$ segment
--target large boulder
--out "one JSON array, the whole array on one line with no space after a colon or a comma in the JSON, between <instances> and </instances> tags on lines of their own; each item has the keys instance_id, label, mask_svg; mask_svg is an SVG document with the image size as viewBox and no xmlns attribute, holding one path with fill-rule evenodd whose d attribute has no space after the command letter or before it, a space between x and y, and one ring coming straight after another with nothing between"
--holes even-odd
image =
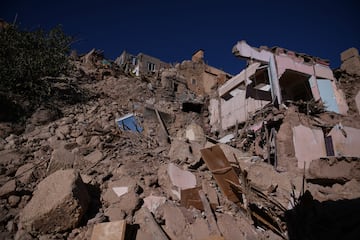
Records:
<instances>
[{"instance_id":1,"label":"large boulder","mask_svg":"<svg viewBox=\"0 0 360 240\"><path fill-rule=\"evenodd\" d=\"M70 169L73 165L75 161L76 155L71 152L63 147L61 147L59 148L54 150L52 153L49 165L47 170L49 174L56 172L57 170L64 169Z\"/></svg>"},{"instance_id":2,"label":"large boulder","mask_svg":"<svg viewBox=\"0 0 360 240\"><path fill-rule=\"evenodd\" d=\"M104 213L108 217L110 221L114 221L121 220L126 216L131 216L139 207L141 203L140 199L137 193L139 191L139 187L134 179L130 177L124 176L119 179L115 181L109 183L108 187L102 197L104 201L104 206L107 207Z\"/></svg>"},{"instance_id":3,"label":"large boulder","mask_svg":"<svg viewBox=\"0 0 360 240\"><path fill-rule=\"evenodd\" d=\"M59 232L74 228L78 225L87 209L89 204L90 199L86 187L81 178L79 173L73 169L69 169L67 170L60 170L52 174L39 183L35 191L31 200L20 213L20 225L26 230L30 232L35 231L42 233L50 233Z\"/></svg>"}]
</instances>

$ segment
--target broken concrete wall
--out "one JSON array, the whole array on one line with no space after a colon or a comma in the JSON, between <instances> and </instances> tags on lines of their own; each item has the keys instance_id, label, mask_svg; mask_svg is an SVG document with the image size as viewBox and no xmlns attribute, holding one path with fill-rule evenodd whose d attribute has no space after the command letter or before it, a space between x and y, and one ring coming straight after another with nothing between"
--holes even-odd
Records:
<instances>
[{"instance_id":1,"label":"broken concrete wall","mask_svg":"<svg viewBox=\"0 0 360 240\"><path fill-rule=\"evenodd\" d=\"M344 126L343 128L341 125L337 125L329 132L328 136L331 136L333 144L334 151L336 156L356 157L360 157L360 129L357 129Z\"/></svg>"},{"instance_id":2,"label":"broken concrete wall","mask_svg":"<svg viewBox=\"0 0 360 240\"><path fill-rule=\"evenodd\" d=\"M220 119L221 121L220 114L220 109L219 100L215 98L211 98L213 99L210 99L208 108L209 114L209 118L210 122L209 123L211 127L211 132L219 131L221 128L221 124ZM360 97L360 94L359 95Z\"/></svg>"},{"instance_id":3,"label":"broken concrete wall","mask_svg":"<svg viewBox=\"0 0 360 240\"><path fill-rule=\"evenodd\" d=\"M328 79L333 80L335 80L333 73L329 66L327 66L319 64L315 64L314 66L314 70L316 77Z\"/></svg>"},{"instance_id":4,"label":"broken concrete wall","mask_svg":"<svg viewBox=\"0 0 360 240\"><path fill-rule=\"evenodd\" d=\"M228 100L220 99L221 106L219 109L219 100L215 99L211 99L209 107L210 117L210 125L212 126L211 130L212 132L219 131L220 129L224 130L228 129L233 126L237 123L243 122L247 120L249 116L257 110L263 108L269 101L256 100L252 98L246 98L246 92L240 89L235 96Z\"/></svg>"},{"instance_id":5,"label":"broken concrete wall","mask_svg":"<svg viewBox=\"0 0 360 240\"><path fill-rule=\"evenodd\" d=\"M276 60L274 59L274 55L272 52L268 51L266 47L260 49L254 48L247 44L246 41L240 41L233 47L233 51L232 49L234 55L240 58L244 58L252 61L254 60L263 63L268 63L269 65L269 78L271 79L270 83L271 87L271 92L273 100L277 99L277 103L281 103L281 96L278 78L278 75L276 67Z\"/></svg>"},{"instance_id":6,"label":"broken concrete wall","mask_svg":"<svg viewBox=\"0 0 360 240\"><path fill-rule=\"evenodd\" d=\"M331 81L332 86L334 93L335 99L338 106L339 112L341 114L346 115L349 109L349 107L346 101L345 95L343 91L336 86L336 82L335 81Z\"/></svg>"},{"instance_id":7,"label":"broken concrete wall","mask_svg":"<svg viewBox=\"0 0 360 240\"><path fill-rule=\"evenodd\" d=\"M220 129L225 130L235 125L237 121L239 123L246 121L249 115L269 103L269 101L257 100L247 96L246 87L247 82L250 82L249 77L254 74L256 70L260 65L260 63L254 63L229 80L222 86L218 89L218 93L220 97L220 100L214 98L210 100L209 113L210 111L210 123L212 126L212 131L216 131Z\"/></svg>"},{"instance_id":8,"label":"broken concrete wall","mask_svg":"<svg viewBox=\"0 0 360 240\"><path fill-rule=\"evenodd\" d=\"M281 99L294 101L301 100L310 101L311 99L324 101L329 110L346 115L348 108L343 92L337 89L332 71L327 65L320 64L307 56L301 57L290 51L285 52L282 48L278 48L276 54L272 53L269 49L261 49L253 48L244 41L240 41L233 47L233 53L238 57L259 61L251 64L237 75L228 81L218 89L220 100L216 99L211 101L210 122L221 127L213 127L212 131L219 129L225 130L239 123L246 121L251 113L261 108L270 102L266 95L270 89L273 102L277 97L277 101L281 102ZM318 80L324 79L330 82L327 87L320 90L318 84ZM214 110L220 102L220 106L218 111ZM263 80L258 78L264 75Z\"/></svg>"},{"instance_id":9,"label":"broken concrete wall","mask_svg":"<svg viewBox=\"0 0 360 240\"><path fill-rule=\"evenodd\" d=\"M180 93L184 92L187 87L187 83L186 79L182 76L176 68L171 68L167 69L164 69L161 73L161 86L165 89L174 93L178 92Z\"/></svg>"},{"instance_id":10,"label":"broken concrete wall","mask_svg":"<svg viewBox=\"0 0 360 240\"><path fill-rule=\"evenodd\" d=\"M285 69L291 69L298 72L305 73L309 75L314 75L314 69L312 65L302 63L300 59L296 58L292 58L285 54L280 54L282 55L275 55L275 59L277 64L278 76L280 78L282 74L287 70Z\"/></svg>"},{"instance_id":11,"label":"broken concrete wall","mask_svg":"<svg viewBox=\"0 0 360 240\"><path fill-rule=\"evenodd\" d=\"M187 86L191 91L196 93L196 94L200 95L204 93L203 83L203 79L202 74L205 70L205 64L202 62L183 61L177 68L179 72L186 80Z\"/></svg>"},{"instance_id":12,"label":"broken concrete wall","mask_svg":"<svg viewBox=\"0 0 360 240\"><path fill-rule=\"evenodd\" d=\"M340 68L350 74L353 74L360 75L360 58L358 50L355 48L349 48L341 53L341 59L342 63Z\"/></svg>"},{"instance_id":13,"label":"broken concrete wall","mask_svg":"<svg viewBox=\"0 0 360 240\"><path fill-rule=\"evenodd\" d=\"M312 64L306 63L301 61L301 58L293 58L286 55L276 55L275 57L277 65L279 78L280 79L282 74L283 74L288 70L292 70L296 71L300 73L304 73L309 75L309 81L312 93L314 100L322 99L323 101L327 101L321 97L320 99L319 87L318 84L314 82L313 78L322 79L327 79L331 81L331 86L334 93L334 97L333 101L336 106L329 109L328 110L337 112L345 115L348 109L344 95L337 87L335 83L335 79L332 71L328 66L320 64L314 63L316 64Z\"/></svg>"},{"instance_id":14,"label":"broken concrete wall","mask_svg":"<svg viewBox=\"0 0 360 240\"><path fill-rule=\"evenodd\" d=\"M218 75L216 74L214 74L205 70L202 74L201 77L202 77L202 81L204 93L209 94L213 88L217 85L218 81Z\"/></svg>"},{"instance_id":15,"label":"broken concrete wall","mask_svg":"<svg viewBox=\"0 0 360 240\"><path fill-rule=\"evenodd\" d=\"M326 153L324 137L322 130L318 129L313 129L300 125L293 128L293 141L295 149L295 155L298 161L298 168L304 168L308 169L312 160L322 157L326 156Z\"/></svg>"},{"instance_id":16,"label":"broken concrete wall","mask_svg":"<svg viewBox=\"0 0 360 240\"><path fill-rule=\"evenodd\" d=\"M118 56L114 62L119 65L120 65L124 64L128 62L135 66L136 64L136 60L137 60L135 55L130 54L125 51L123 51L119 57Z\"/></svg>"},{"instance_id":17,"label":"broken concrete wall","mask_svg":"<svg viewBox=\"0 0 360 240\"><path fill-rule=\"evenodd\" d=\"M249 116L257 110L260 109L270 102L268 101L256 100L252 98L246 98L246 91L240 90L235 96L228 100L221 99L221 120L222 118L221 124L223 131L233 126L238 122L239 123L243 122L247 120Z\"/></svg>"},{"instance_id":18,"label":"broken concrete wall","mask_svg":"<svg viewBox=\"0 0 360 240\"><path fill-rule=\"evenodd\" d=\"M264 63L268 63L268 69L272 98L274 102L276 98L279 103L286 100L298 101L296 100L303 100L308 101L312 99L319 100L320 96L317 83L313 78L322 78L331 80L334 94L334 103L338 106L332 108L331 111L336 110L337 113L346 114L347 110L348 110L343 93L337 89L332 71L329 67L327 62L328 61L306 55L297 53L280 48L275 48L271 49L264 47L260 49L254 48L250 46L244 41L239 41L233 48L233 55L253 61L254 60L264 64Z\"/></svg>"},{"instance_id":19,"label":"broken concrete wall","mask_svg":"<svg viewBox=\"0 0 360 240\"><path fill-rule=\"evenodd\" d=\"M160 71L160 69L170 68L171 65L160 60L160 59L141 53L140 53L136 55L131 54L125 51L123 51L121 55L114 62L120 66L124 66L125 73L126 72L131 72L138 76L142 74L152 74L152 73Z\"/></svg>"},{"instance_id":20,"label":"broken concrete wall","mask_svg":"<svg viewBox=\"0 0 360 240\"><path fill-rule=\"evenodd\" d=\"M214 67L207 65L205 65L205 70L202 77L203 77L204 90L208 95L212 90L214 86L222 84L226 82L230 77L230 75L223 71Z\"/></svg>"},{"instance_id":21,"label":"broken concrete wall","mask_svg":"<svg viewBox=\"0 0 360 240\"><path fill-rule=\"evenodd\" d=\"M309 179L323 179L332 180L341 183L346 181L350 181L352 179L360 180L360 162L356 160L351 161L348 159L342 159L342 160L334 158L325 158L323 159L317 159L312 161L309 168L309 173L307 177Z\"/></svg>"},{"instance_id":22,"label":"broken concrete wall","mask_svg":"<svg viewBox=\"0 0 360 240\"><path fill-rule=\"evenodd\" d=\"M205 64L203 60L204 56L204 51L200 50L195 53L191 61L183 61L177 68L182 76L186 79L188 88L194 92L198 95L210 94L214 87L225 82L229 77L230 75L223 71L214 67Z\"/></svg>"},{"instance_id":23,"label":"broken concrete wall","mask_svg":"<svg viewBox=\"0 0 360 240\"><path fill-rule=\"evenodd\" d=\"M359 114L360 114L360 91L359 91L356 96L355 99L356 106Z\"/></svg>"},{"instance_id":24,"label":"broken concrete wall","mask_svg":"<svg viewBox=\"0 0 360 240\"><path fill-rule=\"evenodd\" d=\"M140 73L145 74L149 74L160 71L162 69L169 68L170 66L170 64L164 62L157 58L147 55L143 53L139 53L137 56Z\"/></svg>"},{"instance_id":25,"label":"broken concrete wall","mask_svg":"<svg viewBox=\"0 0 360 240\"><path fill-rule=\"evenodd\" d=\"M244 58L247 59L251 59L263 62L269 62L273 54L267 50L254 48L250 46L246 43L247 42L243 40L241 41L240 41L233 47L232 52L236 57Z\"/></svg>"},{"instance_id":26,"label":"broken concrete wall","mask_svg":"<svg viewBox=\"0 0 360 240\"><path fill-rule=\"evenodd\" d=\"M218 91L220 96L223 96L228 93L232 90L236 88L242 84L246 85L246 82L243 81L248 80L249 77L254 74L256 70L260 65L260 63L256 63L258 62L251 64L247 67L247 68L243 70L238 74L232 78L228 80L225 84L220 87L219 87Z\"/></svg>"},{"instance_id":27,"label":"broken concrete wall","mask_svg":"<svg viewBox=\"0 0 360 240\"><path fill-rule=\"evenodd\" d=\"M204 50L201 49L197 51L192 55L192 59L190 59L194 62L202 62L204 59Z\"/></svg>"}]
</instances>

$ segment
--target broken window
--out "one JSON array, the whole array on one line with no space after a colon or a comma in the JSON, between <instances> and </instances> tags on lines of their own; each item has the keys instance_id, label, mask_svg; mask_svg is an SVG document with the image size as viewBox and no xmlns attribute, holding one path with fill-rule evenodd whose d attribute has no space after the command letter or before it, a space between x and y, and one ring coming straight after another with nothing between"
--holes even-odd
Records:
<instances>
[{"instance_id":1,"label":"broken window","mask_svg":"<svg viewBox=\"0 0 360 240\"><path fill-rule=\"evenodd\" d=\"M134 115L135 114L128 114L120 118L119 118L115 120L118 125L119 128L126 131L141 132L143 131L143 128L138 124Z\"/></svg>"},{"instance_id":2,"label":"broken window","mask_svg":"<svg viewBox=\"0 0 360 240\"><path fill-rule=\"evenodd\" d=\"M282 99L284 101L288 100L295 101L303 100L304 101L309 101L314 98L313 97L311 89L309 82L309 80L311 76L303 73L287 69L282 75L279 80L280 87L281 91Z\"/></svg>"},{"instance_id":3,"label":"broken window","mask_svg":"<svg viewBox=\"0 0 360 240\"><path fill-rule=\"evenodd\" d=\"M332 138L331 136L325 136L324 140L325 140L326 155L329 156L335 156L334 148Z\"/></svg>"},{"instance_id":4,"label":"broken window","mask_svg":"<svg viewBox=\"0 0 360 240\"><path fill-rule=\"evenodd\" d=\"M337 103L336 98L332 84L331 80L327 79L317 79L317 82L319 90L320 95L323 103L328 111L331 111L339 113L339 108Z\"/></svg>"},{"instance_id":5,"label":"broken window","mask_svg":"<svg viewBox=\"0 0 360 240\"><path fill-rule=\"evenodd\" d=\"M150 62L147 63L148 71L153 72L155 71L155 64Z\"/></svg>"},{"instance_id":6,"label":"broken window","mask_svg":"<svg viewBox=\"0 0 360 240\"><path fill-rule=\"evenodd\" d=\"M183 102L182 105L182 111L185 112L192 112L201 113L203 105L202 103L190 102Z\"/></svg>"},{"instance_id":7,"label":"broken window","mask_svg":"<svg viewBox=\"0 0 360 240\"><path fill-rule=\"evenodd\" d=\"M270 101L272 100L271 93L270 81L268 68L267 64L263 66L259 67L256 71L251 77L250 75L250 82L247 87L246 92L246 98L250 97L257 100L265 100Z\"/></svg>"},{"instance_id":8,"label":"broken window","mask_svg":"<svg viewBox=\"0 0 360 240\"><path fill-rule=\"evenodd\" d=\"M131 60L131 64L135 66L136 64L137 66L137 58L136 57L132 57Z\"/></svg>"}]
</instances>

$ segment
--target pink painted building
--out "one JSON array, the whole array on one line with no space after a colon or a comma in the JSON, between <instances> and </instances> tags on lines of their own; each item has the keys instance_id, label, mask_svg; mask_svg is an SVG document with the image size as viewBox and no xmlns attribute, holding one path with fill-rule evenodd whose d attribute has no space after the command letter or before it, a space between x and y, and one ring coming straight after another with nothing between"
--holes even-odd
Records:
<instances>
[{"instance_id":1,"label":"pink painted building","mask_svg":"<svg viewBox=\"0 0 360 240\"><path fill-rule=\"evenodd\" d=\"M212 131L225 130L239 123L246 121L250 114L270 103L281 104L287 101L297 101L301 100L306 101L314 100L323 102L327 110L346 115L348 108L343 94L337 87L335 83L335 78L331 69L328 61L320 58L298 53L277 47L271 48L264 47L258 48L251 47L244 41L239 41L233 48L233 54L238 57L248 61L248 66L237 75L227 81L225 84L218 88L218 98L214 98L210 100L209 112L211 113L210 122L212 126Z\"/></svg>"}]
</instances>

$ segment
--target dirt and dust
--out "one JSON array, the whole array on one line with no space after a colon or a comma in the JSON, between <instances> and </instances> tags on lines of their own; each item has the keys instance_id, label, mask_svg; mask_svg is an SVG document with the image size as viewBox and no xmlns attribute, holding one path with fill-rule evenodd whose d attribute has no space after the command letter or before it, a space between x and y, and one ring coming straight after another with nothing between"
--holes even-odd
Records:
<instances>
[{"instance_id":1,"label":"dirt and dust","mask_svg":"<svg viewBox=\"0 0 360 240\"><path fill-rule=\"evenodd\" d=\"M297 167L296 148L293 141L293 128L301 124L306 127L321 129L325 137L339 121L345 126L360 128L359 114L353 102L359 90L359 77L341 72L339 85L346 94L350 109L347 117L327 112L312 114L302 111L299 105L291 104L280 109L271 107L249 121L235 138L226 144L217 143L217 136L210 132L206 99L197 97L187 89L170 93L162 84L160 75L134 77L115 66L102 63L101 55L94 50L88 54L74 61L75 69L67 81L74 82L84 91L70 94L67 98L74 97L74 101L69 104L57 104L57 110L47 107L39 108L27 122L26 131L22 132L12 129L10 124L2 123L0 145L0 239L92 239L93 227L101 223L125 220L126 230L125 239L286 239L297 234L295 225L288 224L302 219L293 212L306 210L306 203L299 204L307 189L312 196L303 197L316 208L327 210L327 200L336 201L360 197L360 183L358 157L331 157L314 160L306 171ZM213 169L205 163L200 150L218 145L223 153L220 167ZM234 192L239 202L230 201L219 186L218 178L228 173L232 168L236 183L225 178L223 184ZM133 113L131 120L141 127L135 131L123 131L115 120ZM183 111L183 102L199 104L202 111ZM274 146L270 146L268 137L273 128L277 133ZM244 129L260 122L264 122L259 129ZM42 201L46 202L48 212L40 211ZM90 95L85 102L76 94L85 94ZM183 191L196 186L187 196ZM66 177L64 171L75 173ZM303 219L308 220L310 215L305 215ZM200 210L193 206L201 206ZM350 204L356 210L355 204Z\"/></svg>"}]
</instances>

